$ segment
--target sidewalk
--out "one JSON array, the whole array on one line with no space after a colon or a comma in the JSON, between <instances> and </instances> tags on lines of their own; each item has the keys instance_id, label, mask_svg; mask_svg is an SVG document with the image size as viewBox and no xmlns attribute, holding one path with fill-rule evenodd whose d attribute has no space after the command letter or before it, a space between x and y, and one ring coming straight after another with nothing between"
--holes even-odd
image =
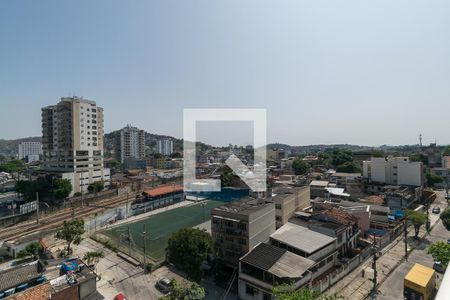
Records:
<instances>
[{"instance_id":1,"label":"sidewalk","mask_svg":"<svg viewBox=\"0 0 450 300\"><path fill-rule=\"evenodd\" d=\"M372 257L370 257L353 271L327 290L326 293L330 295L337 294L349 299L361 300L367 298L373 287L373 280ZM378 286L392 273L404 259L404 237L401 235L391 242L392 243L382 250L382 254L377 261L377 278ZM412 251L415 246L410 243L411 236L408 234L408 254ZM428 234L427 233L424 226L422 226L419 235L420 240L421 239ZM409 233L414 231L410 225L408 232ZM434 220L434 223L430 226L434 226L438 220ZM363 270L365 275L363 276Z\"/></svg>"}]
</instances>

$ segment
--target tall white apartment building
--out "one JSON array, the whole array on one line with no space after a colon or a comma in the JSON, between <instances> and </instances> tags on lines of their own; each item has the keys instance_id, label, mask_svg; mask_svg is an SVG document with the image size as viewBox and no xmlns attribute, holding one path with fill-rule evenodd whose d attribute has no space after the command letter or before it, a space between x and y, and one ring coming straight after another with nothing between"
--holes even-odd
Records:
<instances>
[{"instance_id":1,"label":"tall white apartment building","mask_svg":"<svg viewBox=\"0 0 450 300\"><path fill-rule=\"evenodd\" d=\"M19 159L27 159L27 162L31 162L38 161L43 153L42 143L40 142L23 142L19 144L18 149L18 155Z\"/></svg>"},{"instance_id":2,"label":"tall white apartment building","mask_svg":"<svg viewBox=\"0 0 450 300\"><path fill-rule=\"evenodd\" d=\"M158 140L157 143L156 147L157 153L159 153L165 155L169 155L173 153L173 141L170 139L164 139L162 140Z\"/></svg>"},{"instance_id":3,"label":"tall white apartment building","mask_svg":"<svg viewBox=\"0 0 450 300\"><path fill-rule=\"evenodd\" d=\"M373 182L396 185L419 186L423 186L424 182L424 170L422 162L413 162L407 157L372 157L370 161L363 161L363 177Z\"/></svg>"},{"instance_id":4,"label":"tall white apartment building","mask_svg":"<svg viewBox=\"0 0 450 300\"><path fill-rule=\"evenodd\" d=\"M90 183L97 181L104 181L106 187L110 185L110 170L103 167L103 138L104 134L103 127L104 120L102 108L97 106L96 102L77 97L64 97L55 105L49 106L42 108L42 128L43 138L42 138L44 157L43 169L48 172L56 174L62 178L66 178L70 180L73 186L72 194L77 192L86 191Z\"/></svg>"},{"instance_id":5,"label":"tall white apartment building","mask_svg":"<svg viewBox=\"0 0 450 300\"><path fill-rule=\"evenodd\" d=\"M120 135L116 150L118 159L120 159L122 163L128 158L141 159L145 158L145 131L129 125L120 130Z\"/></svg>"}]
</instances>

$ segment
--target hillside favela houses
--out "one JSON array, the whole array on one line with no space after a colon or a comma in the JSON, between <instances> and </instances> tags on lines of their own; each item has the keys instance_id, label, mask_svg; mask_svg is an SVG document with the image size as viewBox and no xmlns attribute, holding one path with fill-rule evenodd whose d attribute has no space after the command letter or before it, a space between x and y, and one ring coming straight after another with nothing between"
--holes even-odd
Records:
<instances>
[{"instance_id":1,"label":"hillside favela houses","mask_svg":"<svg viewBox=\"0 0 450 300\"><path fill-rule=\"evenodd\" d=\"M97 106L96 102L78 97L63 97L57 104L42 108L42 127L43 163L42 169L49 173L71 181L73 187L72 194L83 191L86 192L89 184L96 181L103 181L106 187L110 185L110 170L103 167L103 140L104 130L103 126L104 120L103 109Z\"/></svg>"}]
</instances>

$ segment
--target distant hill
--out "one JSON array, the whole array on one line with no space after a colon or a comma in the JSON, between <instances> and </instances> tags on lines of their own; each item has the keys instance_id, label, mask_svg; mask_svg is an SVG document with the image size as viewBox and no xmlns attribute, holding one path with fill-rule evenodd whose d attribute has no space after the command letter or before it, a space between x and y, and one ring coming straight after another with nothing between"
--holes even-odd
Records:
<instances>
[{"instance_id":1,"label":"distant hill","mask_svg":"<svg viewBox=\"0 0 450 300\"><path fill-rule=\"evenodd\" d=\"M0 155L9 156L14 156L19 153L18 152L18 145L22 142L39 142L43 139L40 137L26 137L28 138L23 138L12 140L6 140L0 139Z\"/></svg>"},{"instance_id":2,"label":"distant hill","mask_svg":"<svg viewBox=\"0 0 450 300\"><path fill-rule=\"evenodd\" d=\"M328 145L324 144L313 145L297 146L293 146L286 144L277 143L267 144L267 148L272 149L280 149L289 150L293 153L300 154L307 154L312 152L316 152L337 149L347 149L352 151L356 151L369 150L376 148L377 147L362 146L358 145L344 144L332 144Z\"/></svg>"}]
</instances>

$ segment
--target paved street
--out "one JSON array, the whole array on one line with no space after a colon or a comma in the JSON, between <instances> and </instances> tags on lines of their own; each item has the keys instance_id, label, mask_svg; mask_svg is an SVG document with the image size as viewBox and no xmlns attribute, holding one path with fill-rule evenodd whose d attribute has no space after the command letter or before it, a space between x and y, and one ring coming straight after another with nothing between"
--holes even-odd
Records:
<instances>
[{"instance_id":1,"label":"paved street","mask_svg":"<svg viewBox=\"0 0 450 300\"><path fill-rule=\"evenodd\" d=\"M403 237L400 236L382 251L382 255L378 260L377 264L378 270L378 282L381 283L381 296L377 299L402 299L403 287L403 278L409 269L407 263L401 263L404 257L404 248ZM373 260L369 259L344 278L329 289L326 294L338 294L349 299L365 299L372 289L373 283L371 279L373 273L371 265ZM431 226L434 226L430 237L426 238L432 241L439 239L447 239L450 235L442 226L438 215L431 214L431 208L437 206L441 207L441 211L447 206L443 192L438 192L438 196L434 203L430 206L430 214ZM419 248L411 253L408 262L412 266L414 260L432 266L432 258L426 254L426 248L430 241L425 240L422 244L418 246ZM414 230L411 226L409 229L409 244L408 249L412 248ZM419 236L425 236L426 232L424 226L422 226ZM383 297L393 297L391 298L381 298ZM395 269L399 266L400 270Z\"/></svg>"},{"instance_id":2,"label":"paved street","mask_svg":"<svg viewBox=\"0 0 450 300\"><path fill-rule=\"evenodd\" d=\"M431 210L430 208L431 223L436 222L434 227L429 236L426 237L419 246L412 251L407 261L400 264L395 270L384 282L380 287L378 299L387 300L402 299L403 295L403 279L415 263L419 263L432 268L434 262L431 256L427 254L427 248L429 244L441 240L447 240L450 236L450 232L445 229L437 214L431 214ZM441 192L438 192L438 197L435 202L431 207L440 206L442 211L446 206L446 202ZM442 275L438 273L438 285L442 279Z\"/></svg>"}]
</instances>

